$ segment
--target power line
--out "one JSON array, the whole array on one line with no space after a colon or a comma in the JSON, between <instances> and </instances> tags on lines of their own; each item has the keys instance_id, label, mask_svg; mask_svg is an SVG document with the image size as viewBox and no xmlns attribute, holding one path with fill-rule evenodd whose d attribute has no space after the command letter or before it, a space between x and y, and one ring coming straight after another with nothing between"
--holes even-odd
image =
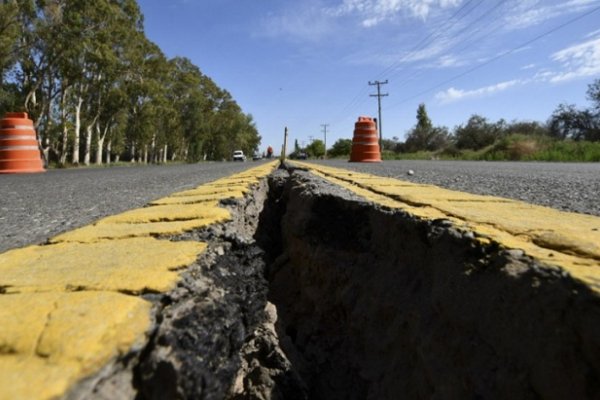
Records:
<instances>
[{"instance_id":1,"label":"power line","mask_svg":"<svg viewBox=\"0 0 600 400\"><path fill-rule=\"evenodd\" d=\"M446 32L467 16L483 3L483 0L479 0L475 5L460 17L461 12L469 7L474 0L468 0L453 14L441 24L438 28L422 39L409 50L401 59L394 62L377 75L378 78L393 70L409 58L413 56L435 40L441 36L442 32ZM348 111L364 103L364 96L367 92L367 88L363 87L341 110L335 120L336 123L343 118ZM455 22L450 22L453 20L458 17ZM429 41L430 37L433 40Z\"/></svg>"},{"instance_id":2,"label":"power line","mask_svg":"<svg viewBox=\"0 0 600 400\"><path fill-rule=\"evenodd\" d=\"M383 138L382 133L382 128L381 105L381 98L389 95L388 93L382 94L380 89L382 85L388 84L388 79L382 82L378 81L372 82L369 81L368 84L371 86L377 86L377 94L372 94L369 96L378 98L378 121L380 148L380 150L384 150L382 148L383 143L382 142Z\"/></svg>"},{"instance_id":3,"label":"power line","mask_svg":"<svg viewBox=\"0 0 600 400\"><path fill-rule=\"evenodd\" d=\"M422 39L416 44L402 57L398 60L394 62L377 75L377 77L381 77L397 68L399 65L412 57L427 46L431 45L435 40L442 36L442 34L446 33L465 17L467 16L482 4L483 0L481 0L473 7L460 17L450 24L450 22L458 16L465 8L471 4L473 0L469 0L458 10L441 24L438 29L431 32L424 38Z\"/></svg>"},{"instance_id":4,"label":"power line","mask_svg":"<svg viewBox=\"0 0 600 400\"><path fill-rule=\"evenodd\" d=\"M490 64L502 58L526 47L532 43L545 37L594 13L600 10L600 7L596 7L590 11L582 14L539 35L515 47L492 58L461 73L439 83L412 96L405 98L390 107L394 107L420 96L465 76Z\"/></svg>"},{"instance_id":5,"label":"power line","mask_svg":"<svg viewBox=\"0 0 600 400\"><path fill-rule=\"evenodd\" d=\"M495 6L485 12L467 26L462 29L455 34L457 38L475 26L480 22L490 15L504 3L508 0L499 0ZM478 43L483 39L489 36L504 25L499 24L495 27L480 37L474 38L472 36L483 29L480 27L470 33L470 42L460 48L458 54L464 50L472 46L473 44ZM403 87L409 82L423 73L423 69L416 71L412 74L403 80L397 85L395 85L396 88ZM457 43L447 48L444 55L462 43L464 43L461 38ZM393 77L394 73L390 76Z\"/></svg>"}]
</instances>

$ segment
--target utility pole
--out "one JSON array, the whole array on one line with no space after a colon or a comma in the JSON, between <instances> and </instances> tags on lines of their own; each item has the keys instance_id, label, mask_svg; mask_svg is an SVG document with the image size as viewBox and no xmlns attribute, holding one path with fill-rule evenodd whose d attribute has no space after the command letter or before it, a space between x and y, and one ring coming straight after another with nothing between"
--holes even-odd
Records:
<instances>
[{"instance_id":1,"label":"utility pole","mask_svg":"<svg viewBox=\"0 0 600 400\"><path fill-rule=\"evenodd\" d=\"M285 127L284 132L284 141L282 147L282 151L280 157L281 162L284 162L286 158L287 144L288 133L288 129L289 128Z\"/></svg>"},{"instance_id":2,"label":"utility pole","mask_svg":"<svg viewBox=\"0 0 600 400\"><path fill-rule=\"evenodd\" d=\"M327 126L328 128L329 124L321 124L321 126L323 129L324 137L325 153L324 158L327 158Z\"/></svg>"},{"instance_id":3,"label":"utility pole","mask_svg":"<svg viewBox=\"0 0 600 400\"><path fill-rule=\"evenodd\" d=\"M388 79L382 82L378 81L373 82L369 81L368 84L371 86L377 86L377 94L372 94L369 96L378 98L378 124L380 147L380 151L383 152L383 146L382 139L383 141L382 130L381 105L381 98L389 95L388 93L382 94L380 89L381 85L388 84Z\"/></svg>"}]
</instances>

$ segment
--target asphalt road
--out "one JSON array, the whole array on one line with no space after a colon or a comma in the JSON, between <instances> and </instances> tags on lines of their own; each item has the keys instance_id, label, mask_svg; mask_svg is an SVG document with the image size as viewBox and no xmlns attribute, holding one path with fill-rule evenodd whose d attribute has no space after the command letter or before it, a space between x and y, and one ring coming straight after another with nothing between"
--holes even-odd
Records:
<instances>
[{"instance_id":1,"label":"asphalt road","mask_svg":"<svg viewBox=\"0 0 600 400\"><path fill-rule=\"evenodd\" d=\"M44 243L49 237L90 223L100 218L143 206L149 202L174 192L185 190L241 171L256 166L258 162L235 163L230 162L181 165L157 166L142 166L53 170L38 174L0 174L0 252L30 244Z\"/></svg>"},{"instance_id":2,"label":"asphalt road","mask_svg":"<svg viewBox=\"0 0 600 400\"><path fill-rule=\"evenodd\" d=\"M51 170L43 174L21 175L0 175L0 252L29 244L42 243L52 236L87 224L102 217L145 205L150 201L174 192L184 190L257 165L257 161L244 163L207 163L187 165L122 167L58 170ZM388 161L380 163L350 163L339 160L318 161L327 165L417 182L432 184L448 188L472 193L513 198L536 204L548 206L563 210L591 214L600 216L600 163L588 164L490 162L402 161ZM410 169L414 175L407 174Z\"/></svg>"},{"instance_id":3,"label":"asphalt road","mask_svg":"<svg viewBox=\"0 0 600 400\"><path fill-rule=\"evenodd\" d=\"M413 182L431 184L455 190L484 195L489 195L517 199L530 203L554 208L566 211L590 214L600 216L600 163L552 163L530 162L487 162L453 161L387 161L379 163L352 163L340 160L317 161L323 165L354 170ZM414 171L411 176L408 171Z\"/></svg>"}]
</instances>

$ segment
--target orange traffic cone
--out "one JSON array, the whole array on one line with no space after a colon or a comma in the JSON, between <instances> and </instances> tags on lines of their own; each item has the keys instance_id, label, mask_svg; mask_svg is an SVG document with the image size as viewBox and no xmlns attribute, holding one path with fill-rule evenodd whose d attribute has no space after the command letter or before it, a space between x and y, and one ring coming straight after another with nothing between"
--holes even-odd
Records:
<instances>
[{"instance_id":1,"label":"orange traffic cone","mask_svg":"<svg viewBox=\"0 0 600 400\"><path fill-rule=\"evenodd\" d=\"M377 128L373 118L361 116L355 124L354 137L353 137L350 162L381 162L381 158L380 149L378 141Z\"/></svg>"},{"instance_id":2,"label":"orange traffic cone","mask_svg":"<svg viewBox=\"0 0 600 400\"><path fill-rule=\"evenodd\" d=\"M4 118L0 121L0 173L25 173L44 172L43 164L32 120L29 119L27 113L7 113Z\"/></svg>"}]
</instances>

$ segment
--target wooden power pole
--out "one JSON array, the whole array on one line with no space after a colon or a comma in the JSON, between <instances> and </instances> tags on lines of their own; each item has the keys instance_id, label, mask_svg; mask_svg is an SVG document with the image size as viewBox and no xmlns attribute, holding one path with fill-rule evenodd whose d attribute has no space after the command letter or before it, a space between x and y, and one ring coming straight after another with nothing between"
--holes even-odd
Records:
<instances>
[{"instance_id":1,"label":"wooden power pole","mask_svg":"<svg viewBox=\"0 0 600 400\"><path fill-rule=\"evenodd\" d=\"M378 98L378 123L380 151L383 152L383 147L382 138L383 140L382 132L382 128L381 105L381 98L389 95L388 93L382 94L380 89L381 85L388 84L388 80L382 81L384 82L379 81L371 82L369 80L368 84L371 86L377 86L377 94L372 94L369 96Z\"/></svg>"},{"instance_id":2,"label":"wooden power pole","mask_svg":"<svg viewBox=\"0 0 600 400\"><path fill-rule=\"evenodd\" d=\"M324 158L327 158L327 127L330 125L328 124L321 124L322 130L323 128L324 137L324 141L325 151Z\"/></svg>"}]
</instances>

